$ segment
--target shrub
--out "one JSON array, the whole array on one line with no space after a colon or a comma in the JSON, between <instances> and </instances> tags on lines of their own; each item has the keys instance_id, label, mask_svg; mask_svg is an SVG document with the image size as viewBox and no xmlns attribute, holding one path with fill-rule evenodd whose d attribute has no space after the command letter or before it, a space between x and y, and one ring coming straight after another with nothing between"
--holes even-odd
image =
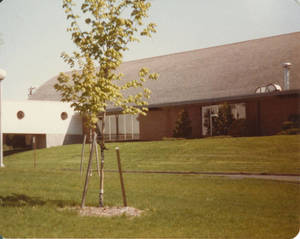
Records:
<instances>
[{"instance_id":1,"label":"shrub","mask_svg":"<svg viewBox=\"0 0 300 239\"><path fill-rule=\"evenodd\" d=\"M290 129L294 127L294 123L291 121L284 121L282 124L282 130L285 130Z\"/></svg>"},{"instance_id":2,"label":"shrub","mask_svg":"<svg viewBox=\"0 0 300 239\"><path fill-rule=\"evenodd\" d=\"M279 132L278 134L281 135L295 135L300 134L300 128L290 128Z\"/></svg>"},{"instance_id":3,"label":"shrub","mask_svg":"<svg viewBox=\"0 0 300 239\"><path fill-rule=\"evenodd\" d=\"M190 119L187 111L185 110L183 110L179 112L176 122L175 128L173 131L173 137L178 138L190 138L192 134L191 120Z\"/></svg>"},{"instance_id":4,"label":"shrub","mask_svg":"<svg viewBox=\"0 0 300 239\"><path fill-rule=\"evenodd\" d=\"M293 114L289 116L288 121L289 121L293 122L294 126L293 124L294 128L300 128L300 114Z\"/></svg>"},{"instance_id":5,"label":"shrub","mask_svg":"<svg viewBox=\"0 0 300 239\"><path fill-rule=\"evenodd\" d=\"M227 135L229 134L229 130L231 126L234 121L234 118L232 112L231 107L228 103L224 103L219 109L218 116L216 119L216 120L213 125L213 126L215 129L217 135Z\"/></svg>"},{"instance_id":6,"label":"shrub","mask_svg":"<svg viewBox=\"0 0 300 239\"><path fill-rule=\"evenodd\" d=\"M236 137L246 136L247 135L247 131L246 120L244 119L236 119L238 120L234 120L231 125L229 129L229 135Z\"/></svg>"},{"instance_id":7,"label":"shrub","mask_svg":"<svg viewBox=\"0 0 300 239\"><path fill-rule=\"evenodd\" d=\"M282 135L286 134L291 135L300 134L300 115L298 114L293 114L288 117L288 121L284 121L282 124L282 132L281 130L278 134Z\"/></svg>"}]
</instances>

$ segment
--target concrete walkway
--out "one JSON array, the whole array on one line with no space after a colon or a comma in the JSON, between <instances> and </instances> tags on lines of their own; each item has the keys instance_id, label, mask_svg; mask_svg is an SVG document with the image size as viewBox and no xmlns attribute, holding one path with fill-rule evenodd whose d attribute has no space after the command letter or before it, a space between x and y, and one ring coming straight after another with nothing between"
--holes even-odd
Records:
<instances>
[{"instance_id":1,"label":"concrete walkway","mask_svg":"<svg viewBox=\"0 0 300 239\"><path fill-rule=\"evenodd\" d=\"M180 175L195 175L210 176L225 177L235 179L252 178L268 180L272 180L290 182L300 184L300 174L275 174L263 173L259 174L253 173L239 173L217 172L197 172L189 171L191 172L185 171L157 171L147 170L149 171L141 170L124 170L121 172L125 173L136 174L159 174ZM104 170L106 172L118 173L118 170ZM77 171L76 169L64 168L61 170L72 171ZM94 172L98 171L95 169L93 169Z\"/></svg>"},{"instance_id":2,"label":"concrete walkway","mask_svg":"<svg viewBox=\"0 0 300 239\"><path fill-rule=\"evenodd\" d=\"M264 174L244 173L236 173L216 172L190 172L170 171L142 171L128 170L124 170L123 173L127 173L148 174L167 174L188 175L195 175L212 176L227 177L235 179L252 178L262 179L267 180L271 180L286 181L298 183L300 184L300 174ZM119 172L116 170L104 170L107 172Z\"/></svg>"}]
</instances>

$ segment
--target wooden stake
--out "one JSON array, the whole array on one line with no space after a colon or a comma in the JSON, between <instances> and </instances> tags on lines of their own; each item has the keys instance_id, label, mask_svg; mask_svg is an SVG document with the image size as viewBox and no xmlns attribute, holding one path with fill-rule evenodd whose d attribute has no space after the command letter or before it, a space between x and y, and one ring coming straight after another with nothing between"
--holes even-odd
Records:
<instances>
[{"instance_id":1,"label":"wooden stake","mask_svg":"<svg viewBox=\"0 0 300 239\"><path fill-rule=\"evenodd\" d=\"M84 154L85 145L86 141L86 134L84 134L84 137L82 145L81 158L80 169L80 173L82 176L83 168Z\"/></svg>"},{"instance_id":2,"label":"wooden stake","mask_svg":"<svg viewBox=\"0 0 300 239\"><path fill-rule=\"evenodd\" d=\"M92 160L95 146L94 142L96 141L94 139L92 142L90 156L89 154L89 159L88 166L86 174L85 182L83 194L82 196L81 207L82 209L85 205L85 202L88 186L89 175L91 170Z\"/></svg>"},{"instance_id":3,"label":"wooden stake","mask_svg":"<svg viewBox=\"0 0 300 239\"><path fill-rule=\"evenodd\" d=\"M34 155L34 168L36 168L36 138L34 135L32 139L33 143Z\"/></svg>"},{"instance_id":4,"label":"wooden stake","mask_svg":"<svg viewBox=\"0 0 300 239\"><path fill-rule=\"evenodd\" d=\"M127 207L127 203L125 189L123 178L121 164L120 156L119 147L114 148L116 149L117 159L119 172L120 178L121 187L123 200L124 207Z\"/></svg>"},{"instance_id":5,"label":"wooden stake","mask_svg":"<svg viewBox=\"0 0 300 239\"><path fill-rule=\"evenodd\" d=\"M99 205L100 207L104 207L104 148L101 144L100 146L101 150L101 156L100 173L100 182L99 199Z\"/></svg>"},{"instance_id":6,"label":"wooden stake","mask_svg":"<svg viewBox=\"0 0 300 239\"><path fill-rule=\"evenodd\" d=\"M97 139L97 135L95 132L96 136L94 139L96 141L92 143L96 144L95 145L95 149L96 159L97 166L98 176L100 176L100 170L99 163L98 152Z\"/></svg>"},{"instance_id":7,"label":"wooden stake","mask_svg":"<svg viewBox=\"0 0 300 239\"><path fill-rule=\"evenodd\" d=\"M92 129L90 129L89 138L89 148L91 152L91 145L93 141L93 135L92 137L93 133Z\"/></svg>"},{"instance_id":8,"label":"wooden stake","mask_svg":"<svg viewBox=\"0 0 300 239\"><path fill-rule=\"evenodd\" d=\"M100 180L99 197L99 207L104 207L104 158L105 142L104 138L105 126L105 117L106 115L105 112L101 118L101 130L100 128L101 140L100 146L101 152L101 157L100 174Z\"/></svg>"}]
</instances>

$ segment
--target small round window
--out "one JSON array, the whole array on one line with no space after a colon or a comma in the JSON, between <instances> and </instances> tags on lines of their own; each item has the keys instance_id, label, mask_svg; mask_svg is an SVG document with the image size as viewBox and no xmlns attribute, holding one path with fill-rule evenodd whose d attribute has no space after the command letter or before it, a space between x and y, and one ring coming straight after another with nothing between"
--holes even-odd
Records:
<instances>
[{"instance_id":1,"label":"small round window","mask_svg":"<svg viewBox=\"0 0 300 239\"><path fill-rule=\"evenodd\" d=\"M66 112L62 112L61 114L61 118L62 120L66 120L68 118L68 114Z\"/></svg>"},{"instance_id":2,"label":"small round window","mask_svg":"<svg viewBox=\"0 0 300 239\"><path fill-rule=\"evenodd\" d=\"M18 111L17 114L17 118L19 119L23 119L25 115L23 111Z\"/></svg>"}]
</instances>

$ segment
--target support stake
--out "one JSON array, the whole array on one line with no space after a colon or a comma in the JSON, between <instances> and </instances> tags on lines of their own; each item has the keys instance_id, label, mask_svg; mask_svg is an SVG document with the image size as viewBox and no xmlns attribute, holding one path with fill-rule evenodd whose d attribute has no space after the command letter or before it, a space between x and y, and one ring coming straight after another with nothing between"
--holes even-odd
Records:
<instances>
[{"instance_id":1,"label":"support stake","mask_svg":"<svg viewBox=\"0 0 300 239\"><path fill-rule=\"evenodd\" d=\"M86 141L86 134L84 134L84 137L82 145L81 158L80 169L80 173L82 176L83 168L84 154L85 145Z\"/></svg>"},{"instance_id":2,"label":"support stake","mask_svg":"<svg viewBox=\"0 0 300 239\"><path fill-rule=\"evenodd\" d=\"M100 144L101 154L100 174L100 180L99 197L99 207L104 207L104 158L105 142L104 138L105 124L105 119L106 115L105 112L101 118L101 126L100 130L101 140Z\"/></svg>"},{"instance_id":3,"label":"support stake","mask_svg":"<svg viewBox=\"0 0 300 239\"><path fill-rule=\"evenodd\" d=\"M32 139L33 143L34 157L34 168L36 168L36 138L34 135Z\"/></svg>"},{"instance_id":4,"label":"support stake","mask_svg":"<svg viewBox=\"0 0 300 239\"><path fill-rule=\"evenodd\" d=\"M100 207L104 207L104 147L101 143L100 147L101 151L101 156L100 173L100 182L99 199L99 205Z\"/></svg>"},{"instance_id":5,"label":"support stake","mask_svg":"<svg viewBox=\"0 0 300 239\"><path fill-rule=\"evenodd\" d=\"M95 140L92 141L90 156L89 154L89 158L88 167L87 169L85 181L84 189L82 197L81 206L81 208L84 208L85 204L85 202L88 186L89 175L91 170L92 160L94 152L95 144L94 145Z\"/></svg>"},{"instance_id":6,"label":"support stake","mask_svg":"<svg viewBox=\"0 0 300 239\"><path fill-rule=\"evenodd\" d=\"M100 169L99 164L98 151L98 147L96 137L97 139L97 135L95 132L96 136L94 139L94 142L93 143L95 144L95 148L96 160L97 168L99 178L100 176Z\"/></svg>"},{"instance_id":7,"label":"support stake","mask_svg":"<svg viewBox=\"0 0 300 239\"><path fill-rule=\"evenodd\" d=\"M121 164L120 156L119 147L114 148L116 149L117 159L119 172L120 178L120 180L122 192L123 201L124 207L127 207L127 203L126 196L125 188L123 178Z\"/></svg>"}]
</instances>

